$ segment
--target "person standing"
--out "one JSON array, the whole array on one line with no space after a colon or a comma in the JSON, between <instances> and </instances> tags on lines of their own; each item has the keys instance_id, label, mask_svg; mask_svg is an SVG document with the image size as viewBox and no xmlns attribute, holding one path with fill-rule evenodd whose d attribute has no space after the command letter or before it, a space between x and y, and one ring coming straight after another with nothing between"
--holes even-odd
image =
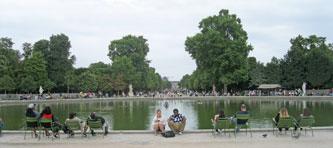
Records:
<instances>
[{"instance_id":1,"label":"person standing","mask_svg":"<svg viewBox=\"0 0 333 148\"><path fill-rule=\"evenodd\" d=\"M186 123L186 117L184 115L180 114L179 113L178 109L174 109L173 112L174 114L169 117L168 121L168 125L172 131L176 133L177 131L179 135L182 135L182 133L184 130Z\"/></svg>"}]
</instances>

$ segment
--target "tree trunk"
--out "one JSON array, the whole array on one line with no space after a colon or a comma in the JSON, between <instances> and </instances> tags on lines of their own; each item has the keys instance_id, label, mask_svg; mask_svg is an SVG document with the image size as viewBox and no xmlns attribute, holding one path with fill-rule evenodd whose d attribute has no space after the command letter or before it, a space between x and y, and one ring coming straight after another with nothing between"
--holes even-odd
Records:
<instances>
[{"instance_id":1,"label":"tree trunk","mask_svg":"<svg viewBox=\"0 0 333 148\"><path fill-rule=\"evenodd\" d=\"M227 84L224 84L224 92L223 93L227 95L228 91L227 90Z\"/></svg>"}]
</instances>

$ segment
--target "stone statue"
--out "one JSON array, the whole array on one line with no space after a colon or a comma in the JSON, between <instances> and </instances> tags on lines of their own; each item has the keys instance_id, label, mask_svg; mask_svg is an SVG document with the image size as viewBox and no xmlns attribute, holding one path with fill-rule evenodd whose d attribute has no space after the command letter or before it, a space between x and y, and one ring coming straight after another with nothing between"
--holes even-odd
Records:
<instances>
[{"instance_id":1,"label":"stone statue","mask_svg":"<svg viewBox=\"0 0 333 148\"><path fill-rule=\"evenodd\" d=\"M304 82L303 83L302 88L303 92L303 96L306 96L306 84L308 83Z\"/></svg>"},{"instance_id":2,"label":"stone statue","mask_svg":"<svg viewBox=\"0 0 333 148\"><path fill-rule=\"evenodd\" d=\"M133 97L134 95L133 96L133 91L132 84L130 84L129 87L129 94L128 92L129 97Z\"/></svg>"}]
</instances>

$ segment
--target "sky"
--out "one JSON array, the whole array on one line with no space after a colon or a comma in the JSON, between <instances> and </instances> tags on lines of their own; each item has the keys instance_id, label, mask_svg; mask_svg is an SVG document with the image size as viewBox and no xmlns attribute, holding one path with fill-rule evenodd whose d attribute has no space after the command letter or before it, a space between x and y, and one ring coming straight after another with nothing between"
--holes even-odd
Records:
<instances>
[{"instance_id":1,"label":"sky","mask_svg":"<svg viewBox=\"0 0 333 148\"><path fill-rule=\"evenodd\" d=\"M10 37L15 44L13 48L23 53L22 46L23 42L34 43L42 39L48 39L52 35L63 33L69 37L72 47L69 51L77 57L75 67L87 67L92 63L98 62L111 63L108 55L108 47L111 41L120 39L128 34L142 36L148 40L149 48L147 59L151 61L150 66L155 68L160 75L168 77L171 81L178 81L186 74L191 74L196 68L195 62L185 50L185 41L187 37L191 37L200 32L198 26L200 21L208 16L217 15L221 9L228 9L231 14L236 14L242 21L243 28L248 34L248 41L254 48L249 55L264 63L270 62L272 57L282 58L287 52L290 47L290 39L294 38L299 35L306 37L313 35L327 37L327 43L333 43L333 8L333 1L327 0L0 0L0 37Z\"/></svg>"}]
</instances>

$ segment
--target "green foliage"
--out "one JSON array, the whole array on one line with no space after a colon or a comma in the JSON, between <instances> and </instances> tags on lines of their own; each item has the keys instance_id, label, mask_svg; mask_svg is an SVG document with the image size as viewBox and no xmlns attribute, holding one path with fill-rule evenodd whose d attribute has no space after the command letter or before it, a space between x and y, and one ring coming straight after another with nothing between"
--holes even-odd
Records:
<instances>
[{"instance_id":1,"label":"green foliage","mask_svg":"<svg viewBox=\"0 0 333 148\"><path fill-rule=\"evenodd\" d=\"M133 63L130 58L126 57L127 56L123 56L115 59L111 66L112 76L111 74L112 79L117 80L120 75L121 79L125 84L126 85L132 84L134 89L135 87L136 89L140 87L139 85L140 73L136 71L136 69L133 64Z\"/></svg>"},{"instance_id":2,"label":"green foliage","mask_svg":"<svg viewBox=\"0 0 333 148\"><path fill-rule=\"evenodd\" d=\"M89 71L84 72L78 76L78 89L79 87L80 91L87 92L93 92L97 90L97 86L98 86L97 82L97 78L95 74L88 70Z\"/></svg>"},{"instance_id":3,"label":"green foliage","mask_svg":"<svg viewBox=\"0 0 333 148\"><path fill-rule=\"evenodd\" d=\"M15 89L15 83L13 79L9 76L7 75L5 75L1 77L0 80L0 91L4 91L3 90L7 91L11 91Z\"/></svg>"},{"instance_id":4,"label":"green foliage","mask_svg":"<svg viewBox=\"0 0 333 148\"><path fill-rule=\"evenodd\" d=\"M46 68L46 63L41 52L34 52L31 57L25 60L23 64L24 66L24 72L25 76L30 76L32 77L34 82L35 82L35 86L32 88L38 88L41 86L46 90L48 90L54 87L55 86L51 80L49 80L48 75Z\"/></svg>"},{"instance_id":5,"label":"green foliage","mask_svg":"<svg viewBox=\"0 0 333 148\"><path fill-rule=\"evenodd\" d=\"M279 60L275 57L274 56L271 60L271 62L267 63L265 69L265 74L267 79L266 82L268 84L281 84L282 75L282 71L281 67L280 60Z\"/></svg>"},{"instance_id":6,"label":"green foliage","mask_svg":"<svg viewBox=\"0 0 333 148\"><path fill-rule=\"evenodd\" d=\"M193 88L202 89L210 87L214 84L237 84L248 79L247 69L248 69L247 57L249 52L253 48L247 44L247 33L243 30L240 19L234 14L229 14L229 11L224 9L219 12L219 15L210 16L201 21L199 27L201 32L192 37L188 37L185 43L186 49L195 60L197 65L196 76L194 76Z\"/></svg>"},{"instance_id":7,"label":"green foliage","mask_svg":"<svg viewBox=\"0 0 333 148\"><path fill-rule=\"evenodd\" d=\"M32 76L30 75L29 75L24 78L23 79L20 85L21 90L26 93L37 92L37 89L40 87L37 87L36 82Z\"/></svg>"},{"instance_id":8,"label":"green foliage","mask_svg":"<svg viewBox=\"0 0 333 148\"><path fill-rule=\"evenodd\" d=\"M32 45L29 43L25 42L24 44L23 42L22 48L24 52L23 54L24 58L25 59L29 58L32 54L33 49L32 51Z\"/></svg>"},{"instance_id":9,"label":"green foliage","mask_svg":"<svg viewBox=\"0 0 333 148\"><path fill-rule=\"evenodd\" d=\"M48 67L47 65L47 70L49 74L49 78L54 82L56 83L58 92L59 91L65 91L67 87L66 88L65 79L66 72L69 71L73 68L72 65L71 61L69 58L70 54L69 49L70 51L71 45L69 39L66 35L62 34L58 34L60 35L53 35L50 37L49 48L49 54L47 57L47 61Z\"/></svg>"}]
</instances>

